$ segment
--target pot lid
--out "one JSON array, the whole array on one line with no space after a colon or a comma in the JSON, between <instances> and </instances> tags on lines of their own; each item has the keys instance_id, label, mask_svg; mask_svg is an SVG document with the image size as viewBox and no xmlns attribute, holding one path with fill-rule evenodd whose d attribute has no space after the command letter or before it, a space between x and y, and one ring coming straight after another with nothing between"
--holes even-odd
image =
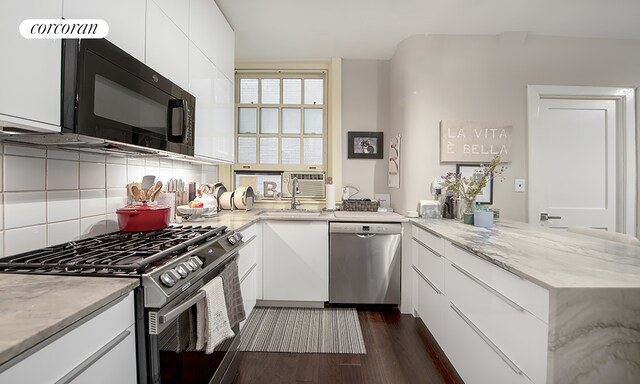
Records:
<instances>
[{"instance_id":1,"label":"pot lid","mask_svg":"<svg viewBox=\"0 0 640 384\"><path fill-rule=\"evenodd\" d=\"M128 211L152 211L165 210L170 209L170 207L162 205L149 205L145 202L141 205L128 205L124 207L117 209L116 213L117 212Z\"/></svg>"}]
</instances>

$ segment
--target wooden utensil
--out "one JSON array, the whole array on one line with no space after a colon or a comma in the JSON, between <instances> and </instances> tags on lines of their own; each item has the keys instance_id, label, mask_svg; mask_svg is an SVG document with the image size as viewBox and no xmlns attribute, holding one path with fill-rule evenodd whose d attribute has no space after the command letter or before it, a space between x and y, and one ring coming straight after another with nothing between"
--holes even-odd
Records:
<instances>
[{"instance_id":1,"label":"wooden utensil","mask_svg":"<svg viewBox=\"0 0 640 384\"><path fill-rule=\"evenodd\" d=\"M161 181L157 181L154 186L150 188L150 192L148 196L148 197L150 201L154 201L156 196L162 190L163 184Z\"/></svg>"}]
</instances>

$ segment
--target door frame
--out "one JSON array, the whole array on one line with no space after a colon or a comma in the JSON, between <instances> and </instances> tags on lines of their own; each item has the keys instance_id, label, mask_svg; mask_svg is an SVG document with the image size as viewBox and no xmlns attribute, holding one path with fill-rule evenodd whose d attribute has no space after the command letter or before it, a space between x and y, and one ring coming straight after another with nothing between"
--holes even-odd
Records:
<instances>
[{"instance_id":1,"label":"door frame","mask_svg":"<svg viewBox=\"0 0 640 384\"><path fill-rule=\"evenodd\" d=\"M539 145L536 141L532 132L539 123L539 104L541 98L586 98L615 100L618 113L616 133L616 172L617 176L616 191L616 200L623 203L618 205L616 212L616 231L636 236L638 215L637 204L637 185L635 95L635 88L603 87L577 86L561 86L527 85L528 123L527 135L528 143L528 173L530 178L535 167L532 149ZM536 190L535 181L529 183L528 208L528 219L530 223L537 222L538 208L533 206L531 197Z\"/></svg>"}]
</instances>

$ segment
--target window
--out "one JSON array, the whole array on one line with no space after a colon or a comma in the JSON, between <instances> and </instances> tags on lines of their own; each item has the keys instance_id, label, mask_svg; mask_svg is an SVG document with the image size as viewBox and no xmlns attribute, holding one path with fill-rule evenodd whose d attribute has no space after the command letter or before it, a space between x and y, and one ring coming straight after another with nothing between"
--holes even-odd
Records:
<instances>
[{"instance_id":1,"label":"window","mask_svg":"<svg viewBox=\"0 0 640 384\"><path fill-rule=\"evenodd\" d=\"M269 171L302 170L326 170L327 144L327 110L326 71L306 72L300 73L275 71L261 72L239 72L236 77L236 169L251 169Z\"/></svg>"}]
</instances>

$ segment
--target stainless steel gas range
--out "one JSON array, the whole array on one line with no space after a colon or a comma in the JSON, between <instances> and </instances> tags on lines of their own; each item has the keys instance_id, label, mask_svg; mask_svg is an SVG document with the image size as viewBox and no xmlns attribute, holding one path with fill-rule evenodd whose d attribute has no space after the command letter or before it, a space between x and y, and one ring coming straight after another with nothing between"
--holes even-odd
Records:
<instances>
[{"instance_id":1,"label":"stainless steel gas range","mask_svg":"<svg viewBox=\"0 0 640 384\"><path fill-rule=\"evenodd\" d=\"M236 355L240 341L237 325L233 331L237 335L218 346L212 355L186 347L177 347L175 341L179 336L179 324L204 296L200 288L219 274L225 266L237 257L238 251L244 244L241 233L230 231L225 227L171 227L160 231L127 233L119 232L53 246L0 259L0 273L60 274L64 275L129 277L139 279L141 284L135 291L136 334L139 383L165 384L178 383L227 383L232 381L237 369Z\"/></svg>"}]
</instances>

